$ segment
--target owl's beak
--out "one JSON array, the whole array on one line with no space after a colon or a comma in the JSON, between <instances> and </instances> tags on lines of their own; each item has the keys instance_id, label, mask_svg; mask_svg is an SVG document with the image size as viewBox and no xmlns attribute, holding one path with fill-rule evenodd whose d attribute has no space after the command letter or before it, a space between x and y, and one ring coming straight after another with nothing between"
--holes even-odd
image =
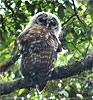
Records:
<instances>
[{"instance_id":1,"label":"owl's beak","mask_svg":"<svg viewBox=\"0 0 93 100\"><path fill-rule=\"evenodd\" d=\"M46 25L47 29L49 27L49 23L47 23Z\"/></svg>"}]
</instances>

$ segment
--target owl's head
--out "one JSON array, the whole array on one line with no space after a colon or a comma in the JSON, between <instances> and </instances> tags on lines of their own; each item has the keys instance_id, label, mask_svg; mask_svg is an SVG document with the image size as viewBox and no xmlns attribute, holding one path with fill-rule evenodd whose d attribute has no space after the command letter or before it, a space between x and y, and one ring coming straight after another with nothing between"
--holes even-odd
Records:
<instances>
[{"instance_id":1,"label":"owl's head","mask_svg":"<svg viewBox=\"0 0 93 100\"><path fill-rule=\"evenodd\" d=\"M55 35L58 36L60 34L61 30L61 24L59 20L56 15L53 14L48 12L40 12L38 13L32 17L29 23L31 25L35 25L36 24L47 27L49 29L53 31L54 33L55 31Z\"/></svg>"}]
</instances>

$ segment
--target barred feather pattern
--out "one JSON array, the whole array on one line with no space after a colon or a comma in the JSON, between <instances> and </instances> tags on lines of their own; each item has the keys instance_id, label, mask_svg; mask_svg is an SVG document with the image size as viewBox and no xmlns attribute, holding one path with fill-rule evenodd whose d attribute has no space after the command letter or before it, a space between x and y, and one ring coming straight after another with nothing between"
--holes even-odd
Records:
<instances>
[{"instance_id":1,"label":"barred feather pattern","mask_svg":"<svg viewBox=\"0 0 93 100\"><path fill-rule=\"evenodd\" d=\"M51 73L54 67L57 57L57 54L58 44L59 46L58 41L56 37L53 32L53 31L50 30L43 26L37 25L32 26L28 27L28 29L22 33L20 35L18 38L18 43L20 48L20 52L22 55L21 66L21 70L26 82L29 88L30 86L31 81L33 84L33 88L38 88L39 91L42 91L46 84L48 80L48 79L51 75Z\"/></svg>"}]
</instances>

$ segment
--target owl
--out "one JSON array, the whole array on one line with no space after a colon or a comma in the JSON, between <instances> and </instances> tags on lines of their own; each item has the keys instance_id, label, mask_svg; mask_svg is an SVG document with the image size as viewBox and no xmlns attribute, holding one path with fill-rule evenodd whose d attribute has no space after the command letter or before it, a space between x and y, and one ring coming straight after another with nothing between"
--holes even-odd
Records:
<instances>
[{"instance_id":1,"label":"owl","mask_svg":"<svg viewBox=\"0 0 93 100\"><path fill-rule=\"evenodd\" d=\"M22 56L21 63L21 70L22 74L24 77L26 83L28 88L32 87L37 89L41 92L47 83L50 76L51 78L51 74L54 68L55 62L56 64L57 56L57 52L60 52L61 48L59 39L58 38L59 35L61 31L61 25L59 19L54 14L46 12L40 12L38 13L32 17L29 23L21 34L19 35L18 40L19 49Z\"/></svg>"}]
</instances>

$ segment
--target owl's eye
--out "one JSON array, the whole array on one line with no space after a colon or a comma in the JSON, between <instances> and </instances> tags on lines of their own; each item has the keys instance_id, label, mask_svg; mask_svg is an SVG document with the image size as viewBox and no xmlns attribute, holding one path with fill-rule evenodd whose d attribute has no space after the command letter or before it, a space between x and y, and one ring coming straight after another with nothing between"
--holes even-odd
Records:
<instances>
[{"instance_id":1,"label":"owl's eye","mask_svg":"<svg viewBox=\"0 0 93 100\"><path fill-rule=\"evenodd\" d=\"M56 26L56 22L52 21L50 22L50 26Z\"/></svg>"},{"instance_id":2,"label":"owl's eye","mask_svg":"<svg viewBox=\"0 0 93 100\"><path fill-rule=\"evenodd\" d=\"M52 26L56 28L58 24L55 18L53 18L50 23L50 26Z\"/></svg>"},{"instance_id":3,"label":"owl's eye","mask_svg":"<svg viewBox=\"0 0 93 100\"><path fill-rule=\"evenodd\" d=\"M46 25L47 19L47 15L45 14L41 14L43 15L39 15L37 18L36 23L42 25Z\"/></svg>"},{"instance_id":4,"label":"owl's eye","mask_svg":"<svg viewBox=\"0 0 93 100\"><path fill-rule=\"evenodd\" d=\"M42 18L42 17L38 19L40 21L38 22L45 23L46 23L47 19L46 18Z\"/></svg>"},{"instance_id":5,"label":"owl's eye","mask_svg":"<svg viewBox=\"0 0 93 100\"><path fill-rule=\"evenodd\" d=\"M41 17L37 18L37 19L36 23L42 25L46 25L47 20L48 19L44 17Z\"/></svg>"}]
</instances>

